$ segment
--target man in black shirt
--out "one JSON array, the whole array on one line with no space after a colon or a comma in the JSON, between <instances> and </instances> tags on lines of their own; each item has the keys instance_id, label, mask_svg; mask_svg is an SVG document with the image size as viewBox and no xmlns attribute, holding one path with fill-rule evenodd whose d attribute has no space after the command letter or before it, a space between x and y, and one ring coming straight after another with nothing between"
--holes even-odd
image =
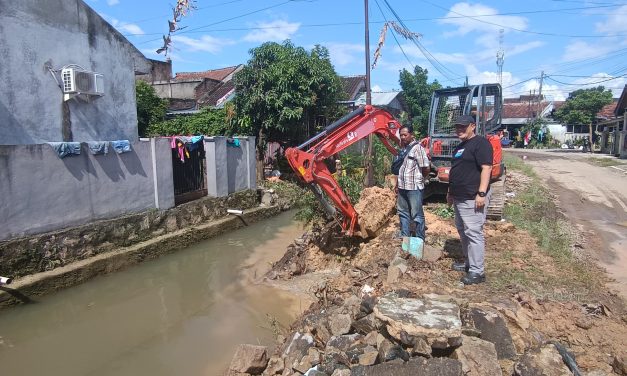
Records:
<instances>
[{"instance_id":1,"label":"man in black shirt","mask_svg":"<svg viewBox=\"0 0 627 376\"><path fill-rule=\"evenodd\" d=\"M476 125L474 118L469 115L462 115L455 120L455 133L462 142L454 149L449 178L449 189L447 195L447 202L455 207L455 222L460 238L465 259L463 263L453 263L453 269L459 271L466 271L466 275L460 280L467 285L485 282L484 265L485 241L483 231L490 194L490 189L489 185L493 161L493 148L487 139L475 134Z\"/></svg>"}]
</instances>

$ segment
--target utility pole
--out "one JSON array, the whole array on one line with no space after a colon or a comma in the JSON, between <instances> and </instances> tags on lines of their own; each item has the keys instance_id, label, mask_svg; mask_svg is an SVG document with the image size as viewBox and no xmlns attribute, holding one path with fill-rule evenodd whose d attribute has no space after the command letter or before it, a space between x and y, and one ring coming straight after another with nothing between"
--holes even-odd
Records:
<instances>
[{"instance_id":1,"label":"utility pole","mask_svg":"<svg viewBox=\"0 0 627 376\"><path fill-rule=\"evenodd\" d=\"M369 46L369 17L368 13L369 9L368 0L364 0L365 14L365 49L366 81L366 105L372 105L371 92L371 88L370 73L371 69L370 65ZM364 187L370 187L374 185L373 159L374 155L373 151L374 135L370 134L368 138L367 145L367 150L365 158L365 172Z\"/></svg>"},{"instance_id":2,"label":"utility pole","mask_svg":"<svg viewBox=\"0 0 627 376\"><path fill-rule=\"evenodd\" d=\"M497 73L499 83L502 87L502 72L504 61L503 39L504 33L504 29L500 29L499 32L499 50L498 50L496 55Z\"/></svg>"},{"instance_id":3,"label":"utility pole","mask_svg":"<svg viewBox=\"0 0 627 376\"><path fill-rule=\"evenodd\" d=\"M542 71L541 74L539 85L538 103L537 108L537 114L536 118L540 118L541 114L541 110L542 96L542 89L543 83L544 71Z\"/></svg>"}]
</instances>

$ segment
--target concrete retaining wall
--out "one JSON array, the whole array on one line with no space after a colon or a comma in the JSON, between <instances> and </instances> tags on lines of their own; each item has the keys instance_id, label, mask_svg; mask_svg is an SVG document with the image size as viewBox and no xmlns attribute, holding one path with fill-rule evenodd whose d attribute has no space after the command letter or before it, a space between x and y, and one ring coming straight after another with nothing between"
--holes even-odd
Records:
<instances>
[{"instance_id":1,"label":"concrete retaining wall","mask_svg":"<svg viewBox=\"0 0 627 376\"><path fill-rule=\"evenodd\" d=\"M250 223L278 214L281 209L277 206L259 207L244 211L243 217L223 216L219 220L177 230L129 247L119 248L113 251L100 254L62 267L25 277L7 286L0 286L0 309L15 304L32 302L39 296L79 284L98 275L110 273L159 256L191 245L199 241L245 226ZM241 202L241 197L232 197L229 201L236 201Z\"/></svg>"},{"instance_id":2,"label":"concrete retaining wall","mask_svg":"<svg viewBox=\"0 0 627 376\"><path fill-rule=\"evenodd\" d=\"M246 190L226 197L216 198L209 197L191 202L163 211L152 210L110 220L100 221L73 228L10 241L0 242L0 276L19 277L52 270L74 262L87 259L144 241L192 227L208 221L226 217L228 208L246 209L256 207L259 201L256 190Z\"/></svg>"}]
</instances>

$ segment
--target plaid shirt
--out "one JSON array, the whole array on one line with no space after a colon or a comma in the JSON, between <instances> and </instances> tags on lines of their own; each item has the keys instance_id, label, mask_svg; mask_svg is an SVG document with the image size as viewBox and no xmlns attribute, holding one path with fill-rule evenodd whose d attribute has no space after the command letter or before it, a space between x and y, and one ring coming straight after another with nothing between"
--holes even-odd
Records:
<instances>
[{"instance_id":1,"label":"plaid shirt","mask_svg":"<svg viewBox=\"0 0 627 376\"><path fill-rule=\"evenodd\" d=\"M417 141L414 141L410 151L400 169L398 177L398 188L406 190L420 190L424 189L424 179L422 173L421 168L431 166L425 150Z\"/></svg>"}]
</instances>

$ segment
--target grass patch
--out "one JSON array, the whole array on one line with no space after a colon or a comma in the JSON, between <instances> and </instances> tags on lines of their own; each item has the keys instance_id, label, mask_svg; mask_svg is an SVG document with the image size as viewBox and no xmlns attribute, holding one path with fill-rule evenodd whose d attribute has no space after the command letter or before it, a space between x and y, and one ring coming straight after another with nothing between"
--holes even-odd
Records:
<instances>
[{"instance_id":1,"label":"grass patch","mask_svg":"<svg viewBox=\"0 0 627 376\"><path fill-rule=\"evenodd\" d=\"M437 206L433 207L425 207L425 208L439 217L445 219L450 219L454 218L455 215L453 207L446 204L438 204Z\"/></svg>"},{"instance_id":2,"label":"grass patch","mask_svg":"<svg viewBox=\"0 0 627 376\"><path fill-rule=\"evenodd\" d=\"M530 177L537 177L531 166L530 166L523 161L521 157L509 154L503 154L503 160L508 170L518 171Z\"/></svg>"},{"instance_id":3,"label":"grass patch","mask_svg":"<svg viewBox=\"0 0 627 376\"><path fill-rule=\"evenodd\" d=\"M526 230L536 241L537 246L546 256L542 260L530 260L524 250L519 247L517 252L505 251L497 253L493 261L491 286L499 291L513 285L521 286L537 296L549 297L560 300L575 296L592 296L592 291L604 284L604 277L595 266L574 256L572 252L574 240L572 225L561 214L550 193L540 180L521 159L511 156L505 156L505 162L509 171L518 171L530 177L529 182L523 190L516 193L516 197L508 201L504 211L505 217L519 229ZM522 270L511 267L522 259L526 265Z\"/></svg>"},{"instance_id":4,"label":"grass patch","mask_svg":"<svg viewBox=\"0 0 627 376\"><path fill-rule=\"evenodd\" d=\"M617 166L626 165L623 162L612 158L597 158L591 157L586 159L591 164L602 167Z\"/></svg>"}]
</instances>

